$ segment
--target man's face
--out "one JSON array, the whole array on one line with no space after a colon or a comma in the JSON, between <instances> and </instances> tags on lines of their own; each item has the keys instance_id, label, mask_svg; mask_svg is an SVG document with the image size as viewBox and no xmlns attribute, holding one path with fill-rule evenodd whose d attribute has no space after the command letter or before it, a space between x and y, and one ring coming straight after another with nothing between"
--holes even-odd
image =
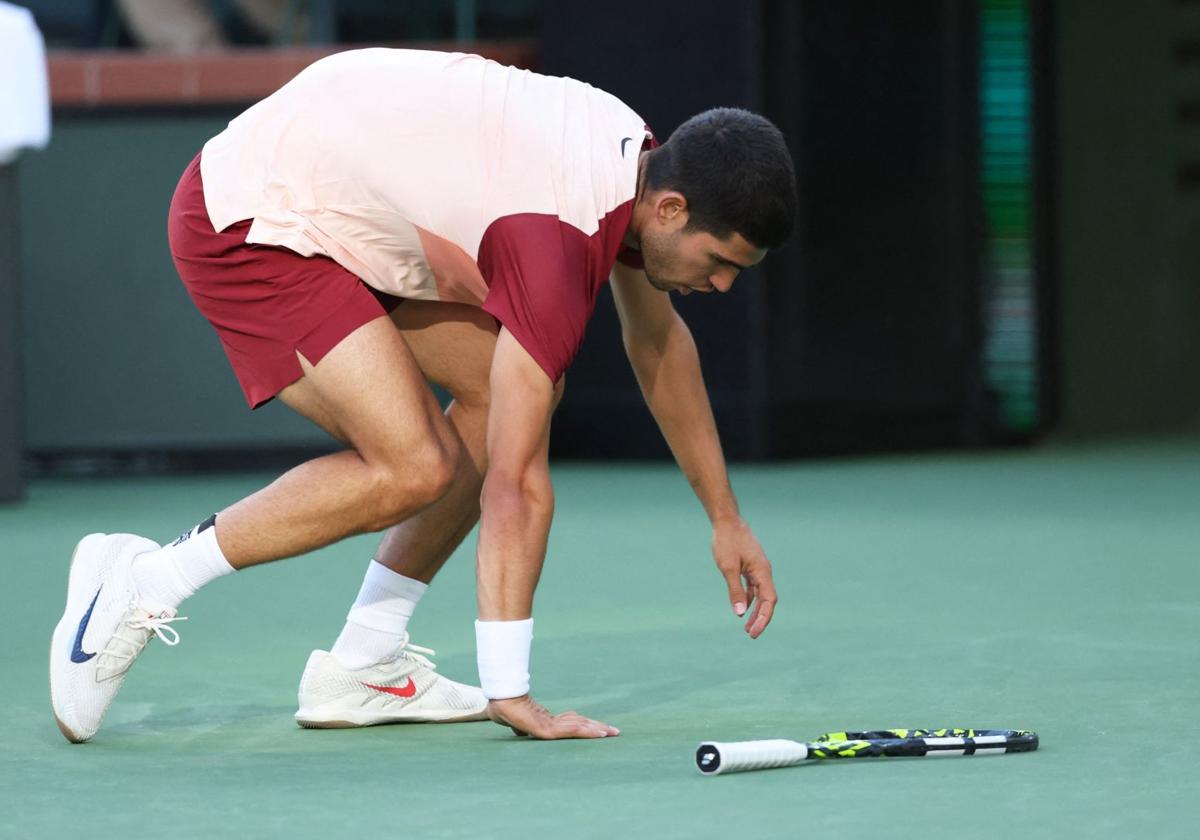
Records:
<instances>
[{"instance_id":1,"label":"man's face","mask_svg":"<svg viewBox=\"0 0 1200 840\"><path fill-rule=\"evenodd\" d=\"M643 230L640 242L641 252L648 280L657 289L668 292L673 291L686 295L692 292L729 291L739 271L760 262L766 254L764 249L757 248L736 232L724 239L705 232L685 230L687 215L685 209L667 207Z\"/></svg>"}]
</instances>

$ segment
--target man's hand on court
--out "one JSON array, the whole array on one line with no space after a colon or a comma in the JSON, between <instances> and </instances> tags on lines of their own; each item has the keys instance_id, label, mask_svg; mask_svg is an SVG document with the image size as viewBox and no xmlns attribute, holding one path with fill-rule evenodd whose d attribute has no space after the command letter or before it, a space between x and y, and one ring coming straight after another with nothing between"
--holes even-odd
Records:
<instances>
[{"instance_id":1,"label":"man's hand on court","mask_svg":"<svg viewBox=\"0 0 1200 840\"><path fill-rule=\"evenodd\" d=\"M574 711L553 715L528 695L515 698L489 701L487 710L489 717L496 723L510 727L515 734L540 739L600 738L619 735L619 730L609 725L583 716Z\"/></svg>"},{"instance_id":2,"label":"man's hand on court","mask_svg":"<svg viewBox=\"0 0 1200 840\"><path fill-rule=\"evenodd\" d=\"M739 518L721 522L713 527L712 549L715 561L728 586L730 602L738 616L749 614L744 630L755 639L765 630L771 619L778 599L773 581L771 565L755 535L744 520Z\"/></svg>"}]
</instances>

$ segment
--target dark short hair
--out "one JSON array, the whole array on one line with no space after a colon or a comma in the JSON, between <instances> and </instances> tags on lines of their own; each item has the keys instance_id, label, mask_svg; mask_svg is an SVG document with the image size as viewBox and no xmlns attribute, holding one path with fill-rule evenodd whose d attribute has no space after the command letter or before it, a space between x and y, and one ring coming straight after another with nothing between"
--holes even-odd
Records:
<instances>
[{"instance_id":1,"label":"dark short hair","mask_svg":"<svg viewBox=\"0 0 1200 840\"><path fill-rule=\"evenodd\" d=\"M756 247L767 249L777 247L790 237L799 207L792 159L780 130L765 117L739 108L715 108L689 118L672 133L667 142L647 155L645 189L669 189L678 191L688 200L689 220L687 228L707 232L724 239L736 231Z\"/></svg>"}]
</instances>

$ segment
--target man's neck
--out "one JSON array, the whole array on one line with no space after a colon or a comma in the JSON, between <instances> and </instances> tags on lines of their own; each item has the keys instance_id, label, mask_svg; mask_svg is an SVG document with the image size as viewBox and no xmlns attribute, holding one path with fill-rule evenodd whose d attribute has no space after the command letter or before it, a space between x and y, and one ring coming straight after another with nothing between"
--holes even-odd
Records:
<instances>
[{"instance_id":1,"label":"man's neck","mask_svg":"<svg viewBox=\"0 0 1200 840\"><path fill-rule=\"evenodd\" d=\"M645 163L648 152L643 151L639 154L637 180L637 188L635 193L633 209L630 220L622 239L622 244L635 250L640 250L640 234L644 224L642 200L644 195L645 173Z\"/></svg>"}]
</instances>

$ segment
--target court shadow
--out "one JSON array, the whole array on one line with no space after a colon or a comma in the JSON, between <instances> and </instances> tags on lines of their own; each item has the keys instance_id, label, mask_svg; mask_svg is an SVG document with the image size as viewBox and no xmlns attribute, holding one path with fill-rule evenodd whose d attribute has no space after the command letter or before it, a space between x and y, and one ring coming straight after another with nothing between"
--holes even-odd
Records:
<instances>
[{"instance_id":1,"label":"court shadow","mask_svg":"<svg viewBox=\"0 0 1200 840\"><path fill-rule=\"evenodd\" d=\"M571 636L569 642L573 648L590 651L602 667L589 670L578 668L563 673L564 682L570 684L571 692L547 692L546 699L557 710L566 704L585 713L587 709L603 709L605 715L633 714L667 704L691 705L694 699L721 695L729 686L748 681L747 672L740 668L713 667L713 659L706 660L702 652L719 650L730 641L727 633L708 633L682 628L653 631L654 644L646 644L647 631L643 629L606 633L587 633ZM626 668L637 675L621 678L621 672ZM680 651L693 651L698 655L684 656Z\"/></svg>"},{"instance_id":2,"label":"court shadow","mask_svg":"<svg viewBox=\"0 0 1200 840\"><path fill-rule=\"evenodd\" d=\"M176 738L183 730L194 736L234 728L255 728L265 725L274 726L277 720L279 728L294 727L294 704L225 704L209 703L193 706L176 706L143 703L122 709L121 719L105 725L103 731L108 736L169 734ZM144 707L139 713L137 705Z\"/></svg>"}]
</instances>

